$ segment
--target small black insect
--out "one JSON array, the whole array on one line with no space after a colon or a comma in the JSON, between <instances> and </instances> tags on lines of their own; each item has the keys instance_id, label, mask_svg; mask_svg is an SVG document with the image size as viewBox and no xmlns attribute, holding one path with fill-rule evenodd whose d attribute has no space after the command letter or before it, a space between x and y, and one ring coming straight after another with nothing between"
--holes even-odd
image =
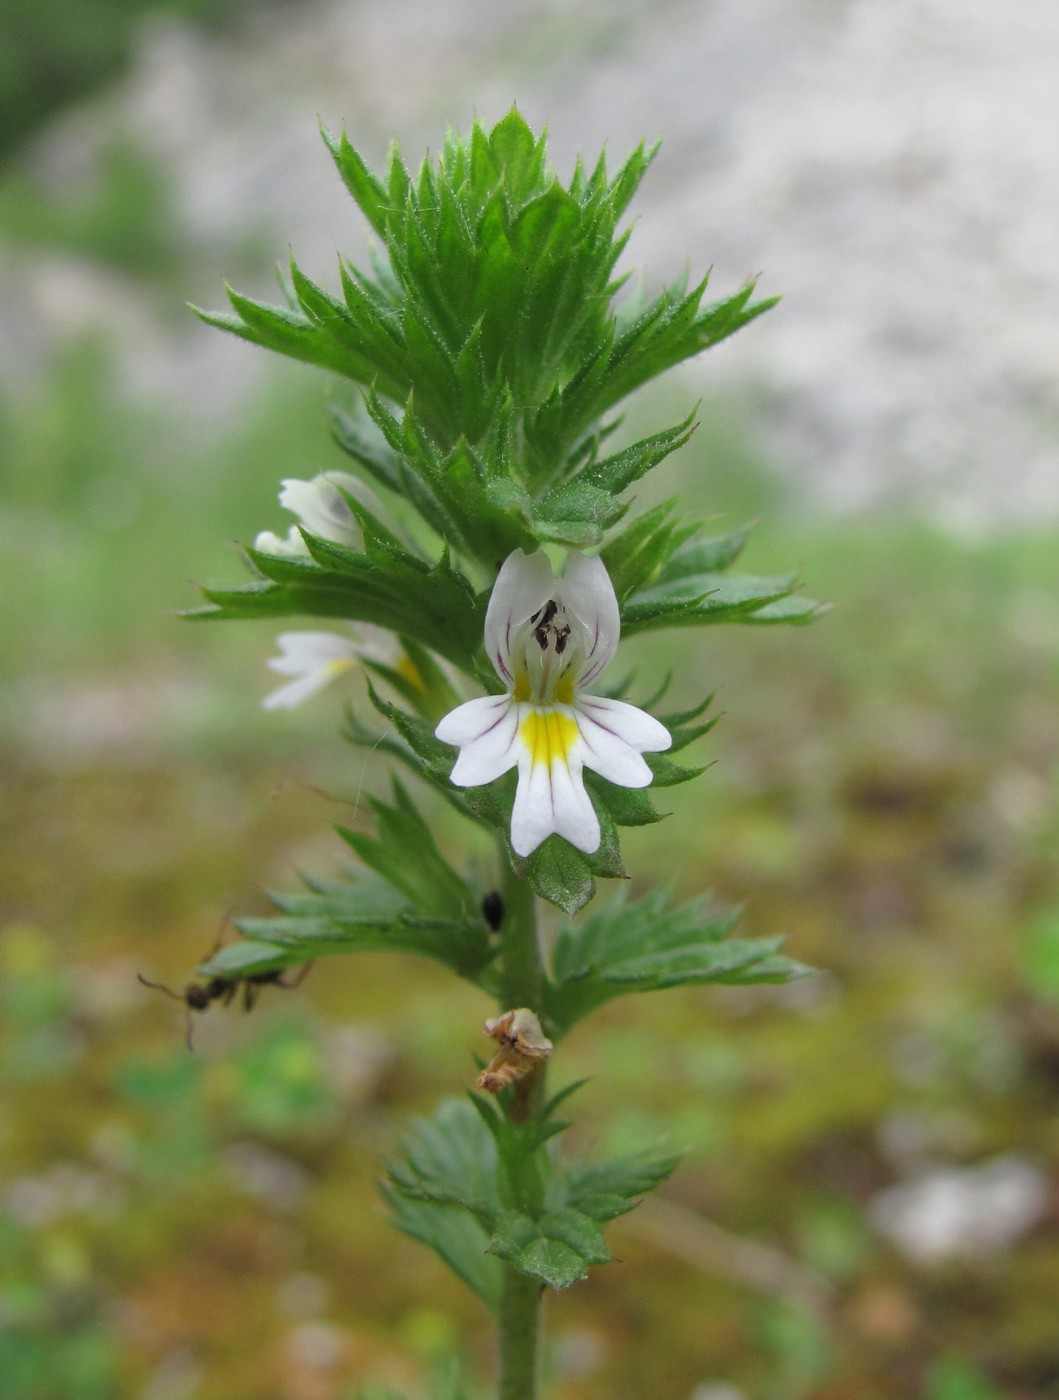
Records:
<instances>
[{"instance_id":1,"label":"small black insect","mask_svg":"<svg viewBox=\"0 0 1059 1400\"><path fill-rule=\"evenodd\" d=\"M284 969L275 969L243 977L215 976L204 982L189 982L181 993L137 974L139 980L144 986L164 992L170 998L184 1002L187 1009L187 1022L186 1039L189 1050L193 1050L191 1012L205 1012L215 1000L228 1007L242 988L243 1009L248 1012L254 1008L262 986L275 986L289 990L298 987L313 965L310 961L304 965L292 980L284 980Z\"/></svg>"},{"instance_id":2,"label":"small black insect","mask_svg":"<svg viewBox=\"0 0 1059 1400\"><path fill-rule=\"evenodd\" d=\"M502 898L499 892L494 891L486 894L482 901L481 910L483 917L491 930L496 933L500 928L504 918L504 906Z\"/></svg>"}]
</instances>

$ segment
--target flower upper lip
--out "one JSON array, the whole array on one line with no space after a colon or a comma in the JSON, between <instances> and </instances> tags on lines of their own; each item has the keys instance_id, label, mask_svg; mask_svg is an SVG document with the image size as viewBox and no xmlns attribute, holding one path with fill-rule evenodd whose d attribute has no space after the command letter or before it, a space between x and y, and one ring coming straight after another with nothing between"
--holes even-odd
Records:
<instances>
[{"instance_id":1,"label":"flower upper lip","mask_svg":"<svg viewBox=\"0 0 1059 1400\"><path fill-rule=\"evenodd\" d=\"M575 553L569 554L563 576L554 578L548 557L540 550L528 556L519 548L505 561L490 599L485 620L485 641L493 666L508 687L516 690L524 679L534 700L552 704L558 679L568 676L574 690L591 683L612 660L620 630L620 618L615 594L602 560Z\"/></svg>"}]
</instances>

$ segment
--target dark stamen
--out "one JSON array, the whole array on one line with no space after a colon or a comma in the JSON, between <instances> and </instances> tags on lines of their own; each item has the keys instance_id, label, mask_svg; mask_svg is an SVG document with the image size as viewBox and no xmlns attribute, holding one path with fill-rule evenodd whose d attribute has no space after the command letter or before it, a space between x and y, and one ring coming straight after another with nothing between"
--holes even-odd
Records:
<instances>
[{"instance_id":1,"label":"dark stamen","mask_svg":"<svg viewBox=\"0 0 1059 1400\"><path fill-rule=\"evenodd\" d=\"M549 601L539 613L534 615L534 622L538 616L541 620L534 626L534 635L541 649L546 650L548 643L548 635L551 623L558 611L558 605L554 599Z\"/></svg>"}]
</instances>

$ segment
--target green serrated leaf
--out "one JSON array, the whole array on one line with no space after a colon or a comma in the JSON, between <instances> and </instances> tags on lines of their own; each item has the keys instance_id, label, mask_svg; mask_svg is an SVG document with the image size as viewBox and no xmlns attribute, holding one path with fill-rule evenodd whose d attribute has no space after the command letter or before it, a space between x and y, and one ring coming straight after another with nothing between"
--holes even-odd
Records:
<instances>
[{"instance_id":1,"label":"green serrated leaf","mask_svg":"<svg viewBox=\"0 0 1059 1400\"><path fill-rule=\"evenodd\" d=\"M615 825L632 827L651 824L661 820L664 816L656 810L647 789L633 789L621 787L591 773L585 773L586 786L598 806L603 805Z\"/></svg>"},{"instance_id":2,"label":"green serrated leaf","mask_svg":"<svg viewBox=\"0 0 1059 1400\"><path fill-rule=\"evenodd\" d=\"M375 536L375 557L320 538L301 530L312 558L307 561L281 559L251 550L248 555L256 572L271 575L241 586L201 588L209 605L184 614L192 618L271 618L301 615L343 618L371 623L408 636L467 671L481 642L482 622L479 604L466 578L454 568L445 553L434 566L401 551Z\"/></svg>"},{"instance_id":3,"label":"green serrated leaf","mask_svg":"<svg viewBox=\"0 0 1059 1400\"><path fill-rule=\"evenodd\" d=\"M696 767L687 767L675 764L659 754L643 755L653 773L653 788L663 788L678 785L691 780L705 772L710 765L704 765ZM708 729L709 725L702 728Z\"/></svg>"},{"instance_id":4,"label":"green serrated leaf","mask_svg":"<svg viewBox=\"0 0 1059 1400\"><path fill-rule=\"evenodd\" d=\"M478 902L474 892L441 855L434 841L430 828L401 784L393 779L393 804L371 799L378 827L378 838L342 828L338 831L364 863L407 899L411 908L422 914L458 920L469 919Z\"/></svg>"},{"instance_id":5,"label":"green serrated leaf","mask_svg":"<svg viewBox=\"0 0 1059 1400\"><path fill-rule=\"evenodd\" d=\"M398 1230L432 1249L462 1282L467 1285L494 1313L499 1309L502 1270L500 1261L487 1252L491 1235L475 1216L444 1206L405 1197L393 1188L383 1185L380 1189L391 1210L391 1219Z\"/></svg>"},{"instance_id":6,"label":"green serrated leaf","mask_svg":"<svg viewBox=\"0 0 1059 1400\"><path fill-rule=\"evenodd\" d=\"M498 1162L496 1145L478 1113L466 1099L450 1099L442 1102L431 1118L417 1120L411 1132L402 1143L402 1156L387 1163L390 1183L406 1197L460 1208L471 1212L491 1226L503 1207L498 1191Z\"/></svg>"},{"instance_id":7,"label":"green serrated leaf","mask_svg":"<svg viewBox=\"0 0 1059 1400\"><path fill-rule=\"evenodd\" d=\"M567 1208L548 1212L536 1220L516 1211L505 1211L498 1219L488 1247L490 1251L522 1273L556 1289L562 1289L587 1276L589 1265L609 1262L612 1258L597 1221L576 1210Z\"/></svg>"},{"instance_id":8,"label":"green serrated leaf","mask_svg":"<svg viewBox=\"0 0 1059 1400\"><path fill-rule=\"evenodd\" d=\"M280 911L277 915L238 918L234 921L244 940L223 947L199 970L206 975L245 976L297 965L335 953L410 952L436 960L476 985L491 987L490 965L495 951L490 944L489 931L477 908L437 914L421 913L400 887L354 869L349 879L315 882L307 893L273 893L270 898ZM395 870L380 858L377 863L400 880L409 881L408 871ZM437 907L443 903L443 896L433 889L428 896ZM364 854L375 854L365 837ZM434 868L425 860L423 869Z\"/></svg>"},{"instance_id":9,"label":"green serrated leaf","mask_svg":"<svg viewBox=\"0 0 1059 1400\"><path fill-rule=\"evenodd\" d=\"M195 969L195 976L203 978L220 977L237 981L298 967L312 960L316 954L310 953L306 956L301 948L283 948L273 943L247 938L226 945Z\"/></svg>"},{"instance_id":10,"label":"green serrated leaf","mask_svg":"<svg viewBox=\"0 0 1059 1400\"><path fill-rule=\"evenodd\" d=\"M788 575L766 578L718 573L703 573L658 582L633 594L625 603L622 610L623 625L626 630L642 630L646 627L668 626L719 620L723 614L751 613L767 604L788 596L795 583L795 576Z\"/></svg>"},{"instance_id":11,"label":"green serrated leaf","mask_svg":"<svg viewBox=\"0 0 1059 1400\"><path fill-rule=\"evenodd\" d=\"M805 624L814 621L830 610L828 606L803 597L786 597L767 604L753 611L745 618L746 622L756 624Z\"/></svg>"},{"instance_id":12,"label":"green serrated leaf","mask_svg":"<svg viewBox=\"0 0 1059 1400\"><path fill-rule=\"evenodd\" d=\"M659 1186L668 1178L679 1163L679 1154L655 1157L646 1152L623 1156L600 1164L577 1161L569 1162L553 1177L549 1187L548 1204L571 1207L598 1221L610 1220L633 1209L645 1195Z\"/></svg>"},{"instance_id":13,"label":"green serrated leaf","mask_svg":"<svg viewBox=\"0 0 1059 1400\"><path fill-rule=\"evenodd\" d=\"M380 485L398 494L402 491L402 458L378 435L377 441L370 436L367 429L372 426L370 420L365 425L359 413L333 400L328 408L333 438L339 447L369 472Z\"/></svg>"},{"instance_id":14,"label":"green serrated leaf","mask_svg":"<svg viewBox=\"0 0 1059 1400\"><path fill-rule=\"evenodd\" d=\"M558 907L571 917L588 903L595 895L595 884L588 859L558 835L551 835L525 860L516 858L516 871L527 876L539 896Z\"/></svg>"},{"instance_id":15,"label":"green serrated leaf","mask_svg":"<svg viewBox=\"0 0 1059 1400\"><path fill-rule=\"evenodd\" d=\"M673 516L674 502L668 500L636 518L606 544L601 553L619 600L623 600L632 592L649 584L672 551L677 526Z\"/></svg>"},{"instance_id":16,"label":"green serrated leaf","mask_svg":"<svg viewBox=\"0 0 1059 1400\"><path fill-rule=\"evenodd\" d=\"M618 520L624 514L626 507L615 500L607 491L585 482L574 480L553 491L534 507L533 520L538 540L569 544L579 547L597 544L601 540L603 531Z\"/></svg>"},{"instance_id":17,"label":"green serrated leaf","mask_svg":"<svg viewBox=\"0 0 1059 1400\"><path fill-rule=\"evenodd\" d=\"M745 526L733 532L700 540L692 539L680 546L666 562L660 576L663 580L673 580L695 575L721 572L727 569L742 553L750 533L750 526Z\"/></svg>"},{"instance_id":18,"label":"green serrated leaf","mask_svg":"<svg viewBox=\"0 0 1059 1400\"><path fill-rule=\"evenodd\" d=\"M670 733L671 745L664 755L644 756L656 774L656 780L662 786L667 785L665 776L670 755L681 751L697 739L710 732L720 720L721 715L717 715L699 726L689 723L699 717L713 704L714 696L712 692L698 705L687 710L660 716L660 721ZM679 773L690 772L695 775L694 770L683 770L671 765ZM675 781L685 781L682 776Z\"/></svg>"},{"instance_id":19,"label":"green serrated leaf","mask_svg":"<svg viewBox=\"0 0 1059 1400\"><path fill-rule=\"evenodd\" d=\"M613 456L586 467L570 483L581 483L592 486L605 493L615 495L625 490L689 440L695 428L695 409L691 414L678 425L641 440Z\"/></svg>"},{"instance_id":20,"label":"green serrated leaf","mask_svg":"<svg viewBox=\"0 0 1059 1400\"><path fill-rule=\"evenodd\" d=\"M384 237L387 230L389 207L388 193L381 181L370 171L343 131L338 140L321 124L321 134L329 149L344 183L372 227L379 236Z\"/></svg>"},{"instance_id":21,"label":"green serrated leaf","mask_svg":"<svg viewBox=\"0 0 1059 1400\"><path fill-rule=\"evenodd\" d=\"M543 1001L549 1034L561 1035L587 1013L617 996L687 984L752 982L762 980L786 980L804 974L804 967L778 955L782 938L735 939L728 937L739 916L739 910L707 911L705 898L675 909L667 908L665 892L658 891L630 904L620 895L575 930L569 925L560 931L553 950L552 972Z\"/></svg>"}]
</instances>

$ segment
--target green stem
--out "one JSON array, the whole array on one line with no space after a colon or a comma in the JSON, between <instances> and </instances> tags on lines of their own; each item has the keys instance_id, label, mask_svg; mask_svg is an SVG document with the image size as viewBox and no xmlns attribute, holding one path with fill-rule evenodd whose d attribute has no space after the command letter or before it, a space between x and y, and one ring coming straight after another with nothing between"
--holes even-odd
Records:
<instances>
[{"instance_id":1,"label":"green stem","mask_svg":"<svg viewBox=\"0 0 1059 1400\"><path fill-rule=\"evenodd\" d=\"M539 1011L543 971L538 940L536 898L528 881L518 878L509 866L506 853L502 851L504 917L501 929L500 987L500 1011L524 1007ZM499 1315L500 1379L499 1400L537 1400L541 1287L539 1282L522 1274L509 1265L504 1264ZM527 1101L523 1099L520 1111L536 1112L542 1099L543 1073Z\"/></svg>"},{"instance_id":2,"label":"green stem","mask_svg":"<svg viewBox=\"0 0 1059 1400\"><path fill-rule=\"evenodd\" d=\"M536 898L528 881L518 878L508 865L506 855L501 853L505 868L503 883L504 916L501 931L500 984L499 995L501 1012L523 1007L538 1011L539 1007L542 972L537 929Z\"/></svg>"},{"instance_id":3,"label":"green stem","mask_svg":"<svg viewBox=\"0 0 1059 1400\"><path fill-rule=\"evenodd\" d=\"M520 1273L510 1266L504 1266L499 1316L501 1369L499 1400L538 1400L538 1346L541 1288L539 1282Z\"/></svg>"}]
</instances>

